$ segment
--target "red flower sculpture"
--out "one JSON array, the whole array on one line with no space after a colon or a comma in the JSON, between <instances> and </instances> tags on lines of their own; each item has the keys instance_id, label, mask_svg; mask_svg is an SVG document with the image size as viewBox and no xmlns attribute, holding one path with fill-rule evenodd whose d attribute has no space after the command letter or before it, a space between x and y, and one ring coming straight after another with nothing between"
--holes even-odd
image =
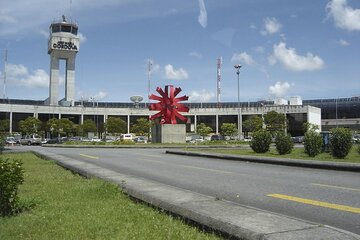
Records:
<instances>
[{"instance_id":1,"label":"red flower sculpture","mask_svg":"<svg viewBox=\"0 0 360 240\"><path fill-rule=\"evenodd\" d=\"M150 121L161 117L160 124L176 124L178 119L185 122L187 121L187 118L180 114L179 112L188 112L189 108L178 102L188 100L188 96L176 97L181 91L181 87L175 88L171 85L167 85L165 88L165 92L159 87L156 88L156 91L162 96L157 96L153 94L148 98L160 101L157 103L151 103L149 106L149 110L155 110L160 111L150 117Z\"/></svg>"}]
</instances>

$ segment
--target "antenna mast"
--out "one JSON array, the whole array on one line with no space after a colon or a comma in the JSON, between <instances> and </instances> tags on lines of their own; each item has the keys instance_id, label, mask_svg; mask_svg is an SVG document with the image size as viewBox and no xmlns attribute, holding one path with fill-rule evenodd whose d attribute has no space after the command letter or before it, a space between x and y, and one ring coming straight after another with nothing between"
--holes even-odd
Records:
<instances>
[{"instance_id":1,"label":"antenna mast","mask_svg":"<svg viewBox=\"0 0 360 240\"><path fill-rule=\"evenodd\" d=\"M7 65L7 53L8 55L7 49L5 49L4 62L4 72L3 77L4 75L3 90L3 99L7 98L6 97L6 79L7 75L6 77Z\"/></svg>"},{"instance_id":2,"label":"antenna mast","mask_svg":"<svg viewBox=\"0 0 360 240\"><path fill-rule=\"evenodd\" d=\"M150 105L150 87L151 89L150 85L150 81L152 66L152 61L149 57L148 62L148 77L147 75L148 79L148 105Z\"/></svg>"},{"instance_id":3,"label":"antenna mast","mask_svg":"<svg viewBox=\"0 0 360 240\"><path fill-rule=\"evenodd\" d=\"M222 57L221 57L217 59L217 103L218 107L220 107L220 103L221 89L221 73L222 61Z\"/></svg>"}]
</instances>

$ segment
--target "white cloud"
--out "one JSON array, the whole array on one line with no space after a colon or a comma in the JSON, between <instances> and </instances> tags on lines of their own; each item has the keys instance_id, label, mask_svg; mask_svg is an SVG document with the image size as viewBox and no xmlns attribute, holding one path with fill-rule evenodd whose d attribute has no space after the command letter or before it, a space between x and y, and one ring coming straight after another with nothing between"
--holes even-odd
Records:
<instances>
[{"instance_id":1,"label":"white cloud","mask_svg":"<svg viewBox=\"0 0 360 240\"><path fill-rule=\"evenodd\" d=\"M349 46L350 44L350 43L343 39L340 39L338 42L339 45L344 46Z\"/></svg>"},{"instance_id":2,"label":"white cloud","mask_svg":"<svg viewBox=\"0 0 360 240\"><path fill-rule=\"evenodd\" d=\"M94 95L95 100L101 100L105 98L108 94L107 92L99 91L98 93Z\"/></svg>"},{"instance_id":3,"label":"white cloud","mask_svg":"<svg viewBox=\"0 0 360 240\"><path fill-rule=\"evenodd\" d=\"M280 82L276 82L275 85L269 87L269 94L270 94L276 97L281 97L285 96L285 95L289 89L290 88L290 84L287 82L282 83Z\"/></svg>"},{"instance_id":4,"label":"white cloud","mask_svg":"<svg viewBox=\"0 0 360 240\"><path fill-rule=\"evenodd\" d=\"M256 30L257 28L255 24L251 23L249 27L251 29Z\"/></svg>"},{"instance_id":5,"label":"white cloud","mask_svg":"<svg viewBox=\"0 0 360 240\"><path fill-rule=\"evenodd\" d=\"M165 79L178 80L188 79L188 75L187 71L182 68L177 69L179 70L174 69L172 65L169 64L164 67L165 73Z\"/></svg>"},{"instance_id":6,"label":"white cloud","mask_svg":"<svg viewBox=\"0 0 360 240\"><path fill-rule=\"evenodd\" d=\"M261 31L261 34L264 35L270 35L279 32L282 26L279 21L275 18L274 17L272 18L268 18L264 19L264 27L265 29Z\"/></svg>"},{"instance_id":7,"label":"white cloud","mask_svg":"<svg viewBox=\"0 0 360 240\"><path fill-rule=\"evenodd\" d=\"M13 24L17 22L15 18L7 14L6 11L2 10L0 10L0 24L2 25L9 24Z\"/></svg>"},{"instance_id":8,"label":"white cloud","mask_svg":"<svg viewBox=\"0 0 360 240\"><path fill-rule=\"evenodd\" d=\"M79 32L77 35L79 38L79 40L81 44L86 42L87 39L85 35Z\"/></svg>"},{"instance_id":9,"label":"white cloud","mask_svg":"<svg viewBox=\"0 0 360 240\"><path fill-rule=\"evenodd\" d=\"M231 59L232 62L237 62L244 63L248 65L251 65L255 63L255 62L252 57L252 56L246 53L247 52L244 52L240 53L234 53Z\"/></svg>"},{"instance_id":10,"label":"white cloud","mask_svg":"<svg viewBox=\"0 0 360 240\"><path fill-rule=\"evenodd\" d=\"M287 48L285 42L281 42L277 45L273 45L273 55L269 57L270 64L274 64L278 61L281 62L286 69L294 71L310 71L322 69L324 65L324 61L320 57L308 52L305 57L297 54L296 49L292 48Z\"/></svg>"},{"instance_id":11,"label":"white cloud","mask_svg":"<svg viewBox=\"0 0 360 240\"><path fill-rule=\"evenodd\" d=\"M265 52L265 48L261 46L258 46L254 48L254 51L261 54Z\"/></svg>"},{"instance_id":12,"label":"white cloud","mask_svg":"<svg viewBox=\"0 0 360 240\"><path fill-rule=\"evenodd\" d=\"M328 16L333 18L336 26L340 28L352 31L360 30L360 9L355 9L350 6L348 6L347 0L332 0L327 4L326 8L328 12Z\"/></svg>"},{"instance_id":13,"label":"white cloud","mask_svg":"<svg viewBox=\"0 0 360 240\"><path fill-rule=\"evenodd\" d=\"M216 93L203 89L200 91L192 91L189 96L189 101L194 102L208 102L212 100L214 100L215 94Z\"/></svg>"},{"instance_id":14,"label":"white cloud","mask_svg":"<svg viewBox=\"0 0 360 240\"><path fill-rule=\"evenodd\" d=\"M190 57L194 57L199 59L202 58L202 55L199 53L195 51L193 51L188 54Z\"/></svg>"},{"instance_id":15,"label":"white cloud","mask_svg":"<svg viewBox=\"0 0 360 240\"><path fill-rule=\"evenodd\" d=\"M153 59L150 59L150 70L151 74L159 72L160 68L160 65L156 63L155 62ZM148 74L149 66L149 59L146 59L146 74L145 72L146 76Z\"/></svg>"},{"instance_id":16,"label":"white cloud","mask_svg":"<svg viewBox=\"0 0 360 240\"><path fill-rule=\"evenodd\" d=\"M49 76L44 70L40 69L35 70L31 74L29 71L25 66L21 64L17 65L9 63L6 68L7 72L7 75L8 83L12 85L21 86L29 88L45 88L49 86Z\"/></svg>"},{"instance_id":17,"label":"white cloud","mask_svg":"<svg viewBox=\"0 0 360 240\"><path fill-rule=\"evenodd\" d=\"M200 13L198 17L198 21L203 28L206 28L207 26L207 13L205 5L204 0L199 0L199 3Z\"/></svg>"}]
</instances>

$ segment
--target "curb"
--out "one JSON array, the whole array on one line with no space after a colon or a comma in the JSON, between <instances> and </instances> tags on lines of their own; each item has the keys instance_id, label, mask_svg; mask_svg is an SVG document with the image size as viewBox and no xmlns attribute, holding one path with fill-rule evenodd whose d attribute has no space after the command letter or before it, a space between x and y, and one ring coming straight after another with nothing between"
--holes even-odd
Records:
<instances>
[{"instance_id":1,"label":"curb","mask_svg":"<svg viewBox=\"0 0 360 240\"><path fill-rule=\"evenodd\" d=\"M301 160L285 158L258 157L254 156L241 155L219 154L203 153L184 151L166 150L166 153L169 154L183 155L197 157L215 158L227 160L243 161L248 162L260 163L269 164L290 166L297 167L314 168L321 169L334 170L345 171L360 172L360 164L353 163L331 162L311 160Z\"/></svg>"},{"instance_id":2,"label":"curb","mask_svg":"<svg viewBox=\"0 0 360 240\"><path fill-rule=\"evenodd\" d=\"M157 208L162 209L220 232L225 233L232 238L255 240L280 240L289 239L298 240L309 239L318 240L322 239L333 240L337 239L348 240L360 240L360 235L343 230L289 217L237 204L186 190L155 182L133 176L123 174L91 164L48 152L45 150L36 150L32 152L41 158L54 160L59 165L87 177L97 177L117 184L125 193L134 198L147 203Z\"/></svg>"}]
</instances>

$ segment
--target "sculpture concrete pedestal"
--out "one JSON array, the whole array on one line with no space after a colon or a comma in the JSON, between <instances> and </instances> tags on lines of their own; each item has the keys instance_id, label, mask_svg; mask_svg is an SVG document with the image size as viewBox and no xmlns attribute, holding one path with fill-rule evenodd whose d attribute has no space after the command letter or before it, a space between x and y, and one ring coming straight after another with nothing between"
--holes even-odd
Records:
<instances>
[{"instance_id":1,"label":"sculpture concrete pedestal","mask_svg":"<svg viewBox=\"0 0 360 240\"><path fill-rule=\"evenodd\" d=\"M152 126L151 130L152 142L155 143L185 143L186 141L186 125L184 124L160 124Z\"/></svg>"}]
</instances>

